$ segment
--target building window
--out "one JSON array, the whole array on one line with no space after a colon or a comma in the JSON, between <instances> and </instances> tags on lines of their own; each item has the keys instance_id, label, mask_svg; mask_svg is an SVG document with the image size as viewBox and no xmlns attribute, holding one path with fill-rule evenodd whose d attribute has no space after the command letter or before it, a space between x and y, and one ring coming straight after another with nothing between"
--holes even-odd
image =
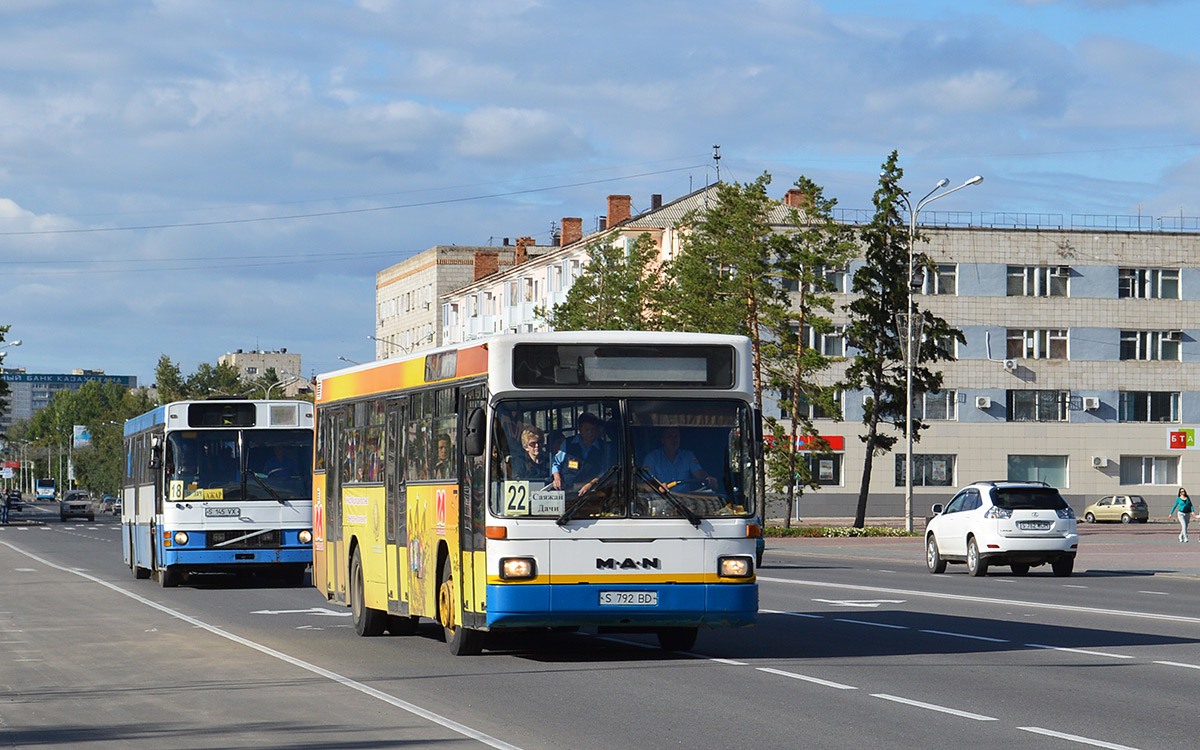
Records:
<instances>
[{"instance_id":1,"label":"building window","mask_svg":"<svg viewBox=\"0 0 1200 750\"><path fill-rule=\"evenodd\" d=\"M1006 346L1007 358L1012 359L1068 359L1068 335L1066 329L1008 329Z\"/></svg>"},{"instance_id":2,"label":"building window","mask_svg":"<svg viewBox=\"0 0 1200 750\"><path fill-rule=\"evenodd\" d=\"M802 336L804 345L817 351L824 356L839 357L845 356L844 326L832 326L828 331L818 332L812 327L805 325Z\"/></svg>"},{"instance_id":3,"label":"building window","mask_svg":"<svg viewBox=\"0 0 1200 750\"><path fill-rule=\"evenodd\" d=\"M1177 456L1160 457L1152 456L1122 456L1120 458L1120 485L1175 485L1179 484Z\"/></svg>"},{"instance_id":4,"label":"building window","mask_svg":"<svg viewBox=\"0 0 1200 750\"><path fill-rule=\"evenodd\" d=\"M1069 392L1050 390L1008 390L1007 395L1007 404L1008 422L1039 422L1066 421L1069 401Z\"/></svg>"},{"instance_id":5,"label":"building window","mask_svg":"<svg viewBox=\"0 0 1200 750\"><path fill-rule=\"evenodd\" d=\"M247 375L258 375L258 368L255 366L248 366L244 369Z\"/></svg>"},{"instance_id":6,"label":"building window","mask_svg":"<svg viewBox=\"0 0 1200 750\"><path fill-rule=\"evenodd\" d=\"M922 286L921 293L929 295L955 295L957 288L956 280L957 276L957 267L953 264L938 264L935 273L927 275Z\"/></svg>"},{"instance_id":7,"label":"building window","mask_svg":"<svg viewBox=\"0 0 1200 750\"><path fill-rule=\"evenodd\" d=\"M1180 394L1176 392L1123 391L1119 393L1118 416L1120 422L1180 422L1179 410Z\"/></svg>"},{"instance_id":8,"label":"building window","mask_svg":"<svg viewBox=\"0 0 1200 750\"><path fill-rule=\"evenodd\" d=\"M934 455L924 454L920 455L914 454L912 458L913 464L913 486L954 486L955 455L950 454ZM898 453L895 457L895 487L906 486L905 478L906 456Z\"/></svg>"},{"instance_id":9,"label":"building window","mask_svg":"<svg viewBox=\"0 0 1200 750\"><path fill-rule=\"evenodd\" d=\"M1134 331L1122 330L1120 336L1120 360L1163 360L1176 361L1180 360L1182 331Z\"/></svg>"},{"instance_id":10,"label":"building window","mask_svg":"<svg viewBox=\"0 0 1200 750\"><path fill-rule=\"evenodd\" d=\"M1040 481L1057 488L1069 488L1067 456L1027 455L1008 455L1007 460L1007 480L1012 481L1026 482L1033 481Z\"/></svg>"},{"instance_id":11,"label":"building window","mask_svg":"<svg viewBox=\"0 0 1200 750\"><path fill-rule=\"evenodd\" d=\"M1171 299L1179 299L1179 269L1120 268L1118 276L1118 298L1133 298L1150 299L1154 298Z\"/></svg>"},{"instance_id":12,"label":"building window","mask_svg":"<svg viewBox=\"0 0 1200 750\"><path fill-rule=\"evenodd\" d=\"M828 414L819 404L811 403L804 395L800 393L800 414L811 420L820 419L842 419L844 414L843 407L843 392L839 390L833 393L834 408L837 414ZM780 418L787 419L792 418L792 413L780 411Z\"/></svg>"},{"instance_id":13,"label":"building window","mask_svg":"<svg viewBox=\"0 0 1200 750\"><path fill-rule=\"evenodd\" d=\"M1070 275L1070 266L1007 266L1007 296L1065 297L1069 295L1068 287Z\"/></svg>"},{"instance_id":14,"label":"building window","mask_svg":"<svg viewBox=\"0 0 1200 750\"><path fill-rule=\"evenodd\" d=\"M957 390L945 390L938 392L933 392L914 395L913 412L916 419L934 421L951 421L956 420L957 416L956 406L957 402Z\"/></svg>"}]
</instances>

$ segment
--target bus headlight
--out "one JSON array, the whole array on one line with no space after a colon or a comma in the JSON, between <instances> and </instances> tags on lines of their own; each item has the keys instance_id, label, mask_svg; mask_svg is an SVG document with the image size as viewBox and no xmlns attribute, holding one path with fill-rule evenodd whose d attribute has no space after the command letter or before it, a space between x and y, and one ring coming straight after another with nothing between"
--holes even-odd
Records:
<instances>
[{"instance_id":1,"label":"bus headlight","mask_svg":"<svg viewBox=\"0 0 1200 750\"><path fill-rule=\"evenodd\" d=\"M176 545L183 546L188 543L189 538L187 533L183 531L177 531L174 535L174 541Z\"/></svg>"},{"instance_id":2,"label":"bus headlight","mask_svg":"<svg viewBox=\"0 0 1200 750\"><path fill-rule=\"evenodd\" d=\"M312 541L312 535L311 531L307 530L303 530L299 532L298 536L300 544L310 544Z\"/></svg>"},{"instance_id":3,"label":"bus headlight","mask_svg":"<svg viewBox=\"0 0 1200 750\"><path fill-rule=\"evenodd\" d=\"M534 558L526 558L502 558L500 561L500 578L503 580L518 580L531 579L536 577L536 564Z\"/></svg>"},{"instance_id":4,"label":"bus headlight","mask_svg":"<svg viewBox=\"0 0 1200 750\"><path fill-rule=\"evenodd\" d=\"M747 578L753 575L753 567L751 557L734 556L718 557L718 566L719 576L725 578Z\"/></svg>"}]
</instances>

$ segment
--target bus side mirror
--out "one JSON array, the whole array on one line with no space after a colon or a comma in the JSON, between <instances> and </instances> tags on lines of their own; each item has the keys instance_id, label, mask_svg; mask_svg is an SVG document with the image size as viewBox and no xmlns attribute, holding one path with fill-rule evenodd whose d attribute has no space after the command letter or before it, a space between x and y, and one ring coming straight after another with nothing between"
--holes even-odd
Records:
<instances>
[{"instance_id":1,"label":"bus side mirror","mask_svg":"<svg viewBox=\"0 0 1200 750\"><path fill-rule=\"evenodd\" d=\"M149 469L156 470L162 467L163 461L163 448L161 436L154 434L151 438L150 452L148 464Z\"/></svg>"},{"instance_id":2,"label":"bus side mirror","mask_svg":"<svg viewBox=\"0 0 1200 750\"><path fill-rule=\"evenodd\" d=\"M467 417L463 441L465 456L481 456L484 452L486 421L486 413L482 407L474 407Z\"/></svg>"}]
</instances>

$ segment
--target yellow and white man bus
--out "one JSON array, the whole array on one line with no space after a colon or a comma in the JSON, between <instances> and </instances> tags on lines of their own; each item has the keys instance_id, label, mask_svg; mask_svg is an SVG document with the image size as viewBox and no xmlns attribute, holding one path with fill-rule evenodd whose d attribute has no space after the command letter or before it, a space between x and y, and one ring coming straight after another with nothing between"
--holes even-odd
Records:
<instances>
[{"instance_id":1,"label":"yellow and white man bus","mask_svg":"<svg viewBox=\"0 0 1200 750\"><path fill-rule=\"evenodd\" d=\"M700 334L628 332L564 332L497 336L412 357L357 366L318 377L313 493L314 531L313 582L328 599L350 606L359 635L413 634L420 616L438 621L454 654L471 654L483 648L486 631L524 628L592 626L611 631L655 632L664 649L691 649L700 628L753 626L757 617L755 468L761 457L761 422L753 407L750 343L746 338Z\"/></svg>"}]
</instances>

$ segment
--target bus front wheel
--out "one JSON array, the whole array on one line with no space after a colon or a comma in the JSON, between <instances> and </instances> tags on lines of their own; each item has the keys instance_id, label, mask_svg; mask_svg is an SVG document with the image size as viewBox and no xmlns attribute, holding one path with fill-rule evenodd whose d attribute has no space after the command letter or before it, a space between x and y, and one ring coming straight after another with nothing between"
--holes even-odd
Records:
<instances>
[{"instance_id":1,"label":"bus front wheel","mask_svg":"<svg viewBox=\"0 0 1200 750\"><path fill-rule=\"evenodd\" d=\"M386 613L365 606L364 583L364 577L359 549L355 548L352 559L350 583L351 587L351 605L354 625L356 633L360 636L367 637L379 636L384 632L386 621Z\"/></svg>"},{"instance_id":2,"label":"bus front wheel","mask_svg":"<svg viewBox=\"0 0 1200 750\"><path fill-rule=\"evenodd\" d=\"M180 579L180 574L178 570L169 566L161 569L158 573L158 579L162 588L170 588L178 586Z\"/></svg>"},{"instance_id":3,"label":"bus front wheel","mask_svg":"<svg viewBox=\"0 0 1200 750\"><path fill-rule=\"evenodd\" d=\"M443 628L445 641L454 655L476 655L482 651L484 633L464 627L457 620L457 605L458 599L450 562L446 560L442 569L438 594L438 620Z\"/></svg>"}]
</instances>

